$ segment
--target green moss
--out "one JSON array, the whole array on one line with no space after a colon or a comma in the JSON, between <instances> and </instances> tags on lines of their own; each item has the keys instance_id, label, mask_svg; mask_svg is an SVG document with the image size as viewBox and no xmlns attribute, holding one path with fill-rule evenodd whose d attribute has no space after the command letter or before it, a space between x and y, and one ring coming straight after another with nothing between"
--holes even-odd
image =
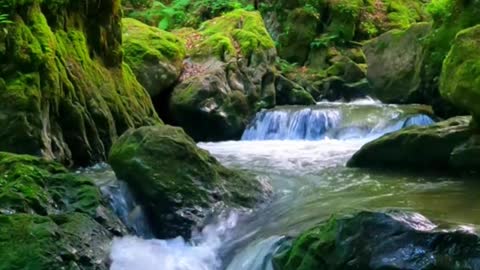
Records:
<instances>
[{"instance_id":1,"label":"green moss","mask_svg":"<svg viewBox=\"0 0 480 270\"><path fill-rule=\"evenodd\" d=\"M4 83L0 85L0 98L9 101L0 105L0 110L3 116L0 124L6 128L0 131L0 149L17 153L40 154L67 163L87 164L103 159L114 138L120 133L130 127L159 122L147 93L128 73L124 74L120 45L121 40L119 20L118 1L102 2L95 0L89 0L88 5L79 5L65 1L14 1L9 3L22 11L11 15L14 22L0 38L0 44L7 44L1 56L0 73ZM102 19L89 16L89 20L84 19L87 14L95 14L100 11Z\"/></svg>"},{"instance_id":2,"label":"green moss","mask_svg":"<svg viewBox=\"0 0 480 270\"><path fill-rule=\"evenodd\" d=\"M131 56L127 55L127 58L138 58L139 61L147 60L153 58L153 59L175 61L182 61L185 56L185 45L183 40L168 32L152 27L150 27L134 19L126 18L122 20L123 28L124 48L125 54L132 54ZM132 66L132 63L128 63ZM131 46L134 48L129 48Z\"/></svg>"},{"instance_id":3,"label":"green moss","mask_svg":"<svg viewBox=\"0 0 480 270\"><path fill-rule=\"evenodd\" d=\"M435 22L434 20L433 30L425 41L425 49L427 53L424 66L423 76L425 81L424 86L427 92L438 93L438 79L442 69L443 62L448 53L457 34L461 30L478 24L480 16L480 4L475 1L449 1L444 3L440 3L441 7L440 14L434 13L440 16L434 16ZM437 4L438 1L433 1L432 4Z\"/></svg>"},{"instance_id":4,"label":"green moss","mask_svg":"<svg viewBox=\"0 0 480 270\"><path fill-rule=\"evenodd\" d=\"M480 44L480 26L475 26L461 31L457 34L452 47L444 62L440 82L440 91L442 95L453 103L471 112L475 119L480 119L480 57L478 57L477 49Z\"/></svg>"},{"instance_id":5,"label":"green moss","mask_svg":"<svg viewBox=\"0 0 480 270\"><path fill-rule=\"evenodd\" d=\"M321 21L321 15L316 12L309 9L301 8L297 8L290 12L284 26L285 29L283 33L279 35L278 42L279 55L283 58L294 63L303 64L306 60L308 56L308 49L317 35L317 31L318 25Z\"/></svg>"},{"instance_id":6,"label":"green moss","mask_svg":"<svg viewBox=\"0 0 480 270\"><path fill-rule=\"evenodd\" d=\"M154 226L157 236L166 237L171 237L179 235L189 236L191 232L191 227L201 221L205 216L205 211L210 211L218 201L231 206L252 206L260 195L260 187L245 175L225 168L207 152L197 147L195 143L182 129L169 126L151 126L128 131L115 143L111 151L109 161L118 177L126 181L141 204L145 206Z\"/></svg>"},{"instance_id":7,"label":"green moss","mask_svg":"<svg viewBox=\"0 0 480 270\"><path fill-rule=\"evenodd\" d=\"M15 214L11 215L0 215L0 269L79 269L95 269L104 270L108 269L105 259L108 253L109 232L87 216L79 214L45 217L28 214Z\"/></svg>"},{"instance_id":8,"label":"green moss","mask_svg":"<svg viewBox=\"0 0 480 270\"><path fill-rule=\"evenodd\" d=\"M251 12L239 9L206 22L200 27L198 31L201 39L196 47L195 45L190 54L202 57L213 55L222 59L229 57L234 57L240 54L247 58L251 55L264 50L271 49L275 47L274 43L267 31L264 25L261 15L257 12Z\"/></svg>"},{"instance_id":9,"label":"green moss","mask_svg":"<svg viewBox=\"0 0 480 270\"><path fill-rule=\"evenodd\" d=\"M43 215L61 212L81 212L94 216L96 209L101 203L101 197L98 190L91 180L78 176L67 173L66 169L59 164L31 156L0 152L0 170L3 172L0 178L0 210L27 213L35 213Z\"/></svg>"}]
</instances>

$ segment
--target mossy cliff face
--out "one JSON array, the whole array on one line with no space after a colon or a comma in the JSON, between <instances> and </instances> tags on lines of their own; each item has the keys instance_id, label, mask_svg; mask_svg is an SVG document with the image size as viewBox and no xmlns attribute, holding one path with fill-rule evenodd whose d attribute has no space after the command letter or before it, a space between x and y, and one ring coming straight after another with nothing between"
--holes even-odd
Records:
<instances>
[{"instance_id":1,"label":"mossy cliff face","mask_svg":"<svg viewBox=\"0 0 480 270\"><path fill-rule=\"evenodd\" d=\"M183 62L186 52L185 45L183 40L168 32L160 30L157 28L148 26L134 19L128 18L122 19L123 33L123 46L125 61L132 69L138 80L146 89L152 97L158 96L169 90L179 78L183 68Z\"/></svg>"},{"instance_id":2,"label":"mossy cliff face","mask_svg":"<svg viewBox=\"0 0 480 270\"><path fill-rule=\"evenodd\" d=\"M477 53L480 46L480 26L470 27L458 33L453 43L452 47L445 60L443 66L440 81L440 94L454 104L470 112L478 123L480 119L480 55Z\"/></svg>"},{"instance_id":3,"label":"mossy cliff face","mask_svg":"<svg viewBox=\"0 0 480 270\"><path fill-rule=\"evenodd\" d=\"M81 165L103 160L107 151L118 134L131 127L159 122L147 93L136 80L130 68L122 62L120 1L107 1L91 0L79 2L73 1L32 1L8 1L0 8L2 12L9 14L13 24L1 26L0 37L0 124L3 128L0 132L0 149L13 152L40 155L69 164L74 163Z\"/></svg>"},{"instance_id":4,"label":"mossy cliff face","mask_svg":"<svg viewBox=\"0 0 480 270\"><path fill-rule=\"evenodd\" d=\"M144 127L127 131L113 146L110 155L109 161L117 176L128 183L132 191L139 202L146 209L156 236L162 238L169 238L181 235L189 238L193 227L203 225L205 218L215 210L220 210L225 207L253 207L264 195L261 184L250 175L228 169L224 167L206 151L197 147L192 139L180 128L165 125Z\"/></svg>"},{"instance_id":5,"label":"mossy cliff face","mask_svg":"<svg viewBox=\"0 0 480 270\"><path fill-rule=\"evenodd\" d=\"M63 166L37 157L0 152L0 169L3 173L0 177L0 269L62 269L66 267L70 269L108 269L108 261L109 243L114 235L122 235L126 233L126 229L116 217L104 206L98 189L91 180L68 172Z\"/></svg>"},{"instance_id":6,"label":"mossy cliff face","mask_svg":"<svg viewBox=\"0 0 480 270\"><path fill-rule=\"evenodd\" d=\"M292 246L279 254L274 259L275 270L333 270L356 269L374 270L389 269L450 269L454 270L467 269L475 269L480 255L479 235L463 231L435 231L436 225L419 214L394 211L387 213L361 212L345 217L333 217L316 227L303 233L293 242Z\"/></svg>"}]
</instances>

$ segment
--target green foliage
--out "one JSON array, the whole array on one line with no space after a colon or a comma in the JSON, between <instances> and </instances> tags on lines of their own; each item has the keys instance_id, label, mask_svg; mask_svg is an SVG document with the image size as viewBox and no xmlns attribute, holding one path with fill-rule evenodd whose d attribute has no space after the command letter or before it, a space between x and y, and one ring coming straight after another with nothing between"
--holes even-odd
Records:
<instances>
[{"instance_id":1,"label":"green foliage","mask_svg":"<svg viewBox=\"0 0 480 270\"><path fill-rule=\"evenodd\" d=\"M435 21L439 21L443 18L448 17L452 7L452 1L450 0L432 0L425 8L428 14L430 14Z\"/></svg>"},{"instance_id":2,"label":"green foliage","mask_svg":"<svg viewBox=\"0 0 480 270\"><path fill-rule=\"evenodd\" d=\"M152 26L157 26L163 30L170 30L187 26L196 28L202 22L212 18L217 17L227 12L237 9L243 8L247 10L254 10L253 6L248 4L250 1L206 0L200 0L196 1L186 0L174 0L169 3L163 3L166 1L153 1L151 5L142 7L149 7L147 8L140 8L126 12L127 17L131 17L141 21ZM140 1L147 1L145 0L137 0Z\"/></svg>"},{"instance_id":3,"label":"green foliage","mask_svg":"<svg viewBox=\"0 0 480 270\"><path fill-rule=\"evenodd\" d=\"M298 68L298 64L294 63L291 63L283 59L279 58L277 58L276 63L277 68L284 74L292 73Z\"/></svg>"},{"instance_id":4,"label":"green foliage","mask_svg":"<svg viewBox=\"0 0 480 270\"><path fill-rule=\"evenodd\" d=\"M319 37L317 38L310 44L311 48L325 48L329 46L337 40L339 36L335 34L326 34Z\"/></svg>"},{"instance_id":5,"label":"green foliage","mask_svg":"<svg viewBox=\"0 0 480 270\"><path fill-rule=\"evenodd\" d=\"M124 0L124 5L128 5L134 8L150 8L153 4L154 1L152 0Z\"/></svg>"},{"instance_id":6,"label":"green foliage","mask_svg":"<svg viewBox=\"0 0 480 270\"><path fill-rule=\"evenodd\" d=\"M0 25L12 24L13 23L10 19L9 21L9 15L7 14L0 14Z\"/></svg>"}]
</instances>

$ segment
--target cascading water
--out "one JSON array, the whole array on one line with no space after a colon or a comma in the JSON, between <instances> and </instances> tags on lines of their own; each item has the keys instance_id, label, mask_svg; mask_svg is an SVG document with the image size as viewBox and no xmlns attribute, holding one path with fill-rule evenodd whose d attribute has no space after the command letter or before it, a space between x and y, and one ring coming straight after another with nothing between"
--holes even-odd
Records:
<instances>
[{"instance_id":1,"label":"cascading water","mask_svg":"<svg viewBox=\"0 0 480 270\"><path fill-rule=\"evenodd\" d=\"M131 236L114 240L111 254L112 270L156 269L169 270L272 270L271 257L289 238L327 218L332 214L355 209L369 209L396 208L412 210L448 223L463 224L480 224L480 201L476 182L461 182L439 177L398 175L384 172L371 172L347 168L343 165L363 144L385 133L413 125L427 125L433 123L432 119L418 110L415 106L396 106L363 101L348 104L340 103L321 103L311 107L288 106L260 112L244 134L242 141L211 143L199 143L200 147L208 150L226 166L247 170L270 179L275 195L270 204L249 214L239 216L235 214L227 215L207 227L189 242L180 238L168 240L149 240ZM132 207L124 203L113 203L118 213L132 213ZM126 192L112 192L126 196Z\"/></svg>"},{"instance_id":2,"label":"cascading water","mask_svg":"<svg viewBox=\"0 0 480 270\"><path fill-rule=\"evenodd\" d=\"M413 125L425 126L435 123L430 117L421 113L413 113L409 111L415 111L415 106L402 106L360 102L356 103L320 103L315 106L310 107L288 106L280 107L272 110L268 110L258 113L253 122L247 128L242 137L242 140L322 140L326 138L335 139L351 139L372 138Z\"/></svg>"}]
</instances>

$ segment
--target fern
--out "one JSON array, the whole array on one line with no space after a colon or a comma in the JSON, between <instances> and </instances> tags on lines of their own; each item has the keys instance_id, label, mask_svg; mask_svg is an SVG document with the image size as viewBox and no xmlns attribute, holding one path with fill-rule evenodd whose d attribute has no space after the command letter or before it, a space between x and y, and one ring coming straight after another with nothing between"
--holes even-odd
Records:
<instances>
[{"instance_id":1,"label":"fern","mask_svg":"<svg viewBox=\"0 0 480 270\"><path fill-rule=\"evenodd\" d=\"M10 20L9 19L9 15L7 14L0 14L0 25L12 24L14 22Z\"/></svg>"}]
</instances>

